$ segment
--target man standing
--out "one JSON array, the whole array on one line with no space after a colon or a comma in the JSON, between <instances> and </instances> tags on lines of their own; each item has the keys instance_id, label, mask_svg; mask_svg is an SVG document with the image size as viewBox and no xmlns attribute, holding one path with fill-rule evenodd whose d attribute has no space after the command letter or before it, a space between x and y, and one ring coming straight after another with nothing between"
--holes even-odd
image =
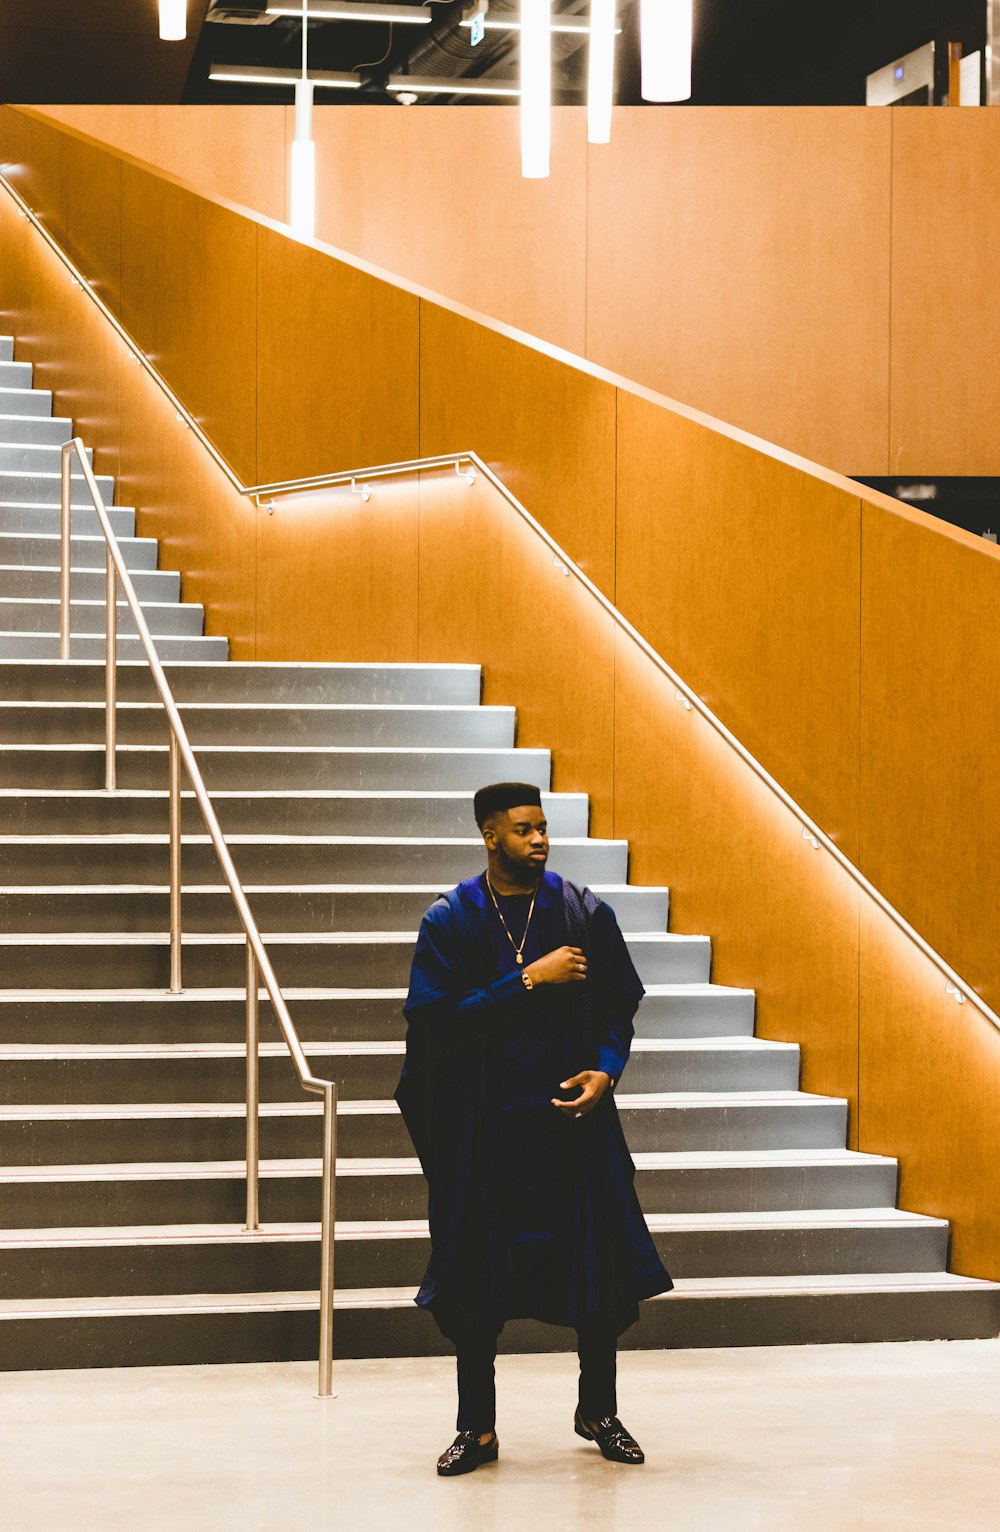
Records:
<instances>
[{"instance_id":1,"label":"man standing","mask_svg":"<svg viewBox=\"0 0 1000 1532\"><path fill-rule=\"evenodd\" d=\"M672 1287L648 1232L633 1188L634 1170L611 1094L629 1057L634 1015L644 993L612 911L591 893L545 870L549 846L539 789L522 783L500 783L478 791L474 811L486 846L488 869L432 904L420 927L405 1010L408 1023L406 1059L396 1096L429 1185L430 1261L417 1299L457 1348L459 1436L436 1464L439 1475L462 1475L497 1459L494 1366L498 1336L507 1319L531 1318L576 1329L581 1376L574 1429L614 1462L642 1464L642 1450L616 1417L616 1338L638 1318L637 1302Z\"/></svg>"}]
</instances>

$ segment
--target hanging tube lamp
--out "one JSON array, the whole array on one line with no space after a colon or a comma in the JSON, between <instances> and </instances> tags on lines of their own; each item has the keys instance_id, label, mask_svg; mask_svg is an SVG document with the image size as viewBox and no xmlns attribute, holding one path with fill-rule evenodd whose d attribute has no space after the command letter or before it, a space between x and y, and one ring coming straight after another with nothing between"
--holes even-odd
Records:
<instances>
[{"instance_id":1,"label":"hanging tube lamp","mask_svg":"<svg viewBox=\"0 0 1000 1532\"><path fill-rule=\"evenodd\" d=\"M187 0L159 0L159 36L162 41L178 41L187 39Z\"/></svg>"},{"instance_id":2,"label":"hanging tube lamp","mask_svg":"<svg viewBox=\"0 0 1000 1532\"><path fill-rule=\"evenodd\" d=\"M588 141L595 144L610 143L613 105L616 20L616 0L591 0L588 76Z\"/></svg>"},{"instance_id":3,"label":"hanging tube lamp","mask_svg":"<svg viewBox=\"0 0 1000 1532\"><path fill-rule=\"evenodd\" d=\"M551 94L551 0L522 0L521 9L520 59L521 79L520 114L522 174L525 178L540 179L548 177L550 172L552 107Z\"/></svg>"},{"instance_id":4,"label":"hanging tube lamp","mask_svg":"<svg viewBox=\"0 0 1000 1532\"><path fill-rule=\"evenodd\" d=\"M303 0L302 17L302 64L301 75L295 82L295 130L291 148L289 221L294 232L302 238L311 239L315 236L316 194L316 158L313 134L313 83L308 77L308 0Z\"/></svg>"},{"instance_id":5,"label":"hanging tube lamp","mask_svg":"<svg viewBox=\"0 0 1000 1532\"><path fill-rule=\"evenodd\" d=\"M692 38L693 34L693 0L641 0L641 96L649 102L676 102L688 100L691 95Z\"/></svg>"}]
</instances>

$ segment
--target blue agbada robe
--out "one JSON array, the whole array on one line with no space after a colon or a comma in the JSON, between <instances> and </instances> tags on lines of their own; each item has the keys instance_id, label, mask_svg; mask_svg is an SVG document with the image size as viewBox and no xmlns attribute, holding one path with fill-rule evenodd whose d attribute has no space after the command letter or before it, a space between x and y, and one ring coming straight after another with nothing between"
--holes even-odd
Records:
<instances>
[{"instance_id":1,"label":"blue agbada robe","mask_svg":"<svg viewBox=\"0 0 1000 1532\"><path fill-rule=\"evenodd\" d=\"M597 1319L619 1334L638 1318L637 1300L670 1290L672 1284L647 1230L634 1189L634 1170L611 1091L583 1118L567 1117L551 1104L552 1098L573 1099L578 1089L562 1090L559 1082L591 1067L619 1079L628 1061L635 1013L644 992L612 910L592 893L547 872L542 879L523 951L524 965L563 945L581 946L588 958L587 981L527 990L482 875L463 883L432 905L420 926L405 1009L408 1027L405 1061L396 1097L428 1182L432 1255L416 1303L432 1312L442 1332L453 1339L485 1325L499 1330L507 1319L529 1318L579 1328ZM530 896L501 898L505 920L517 942L525 929Z\"/></svg>"}]
</instances>

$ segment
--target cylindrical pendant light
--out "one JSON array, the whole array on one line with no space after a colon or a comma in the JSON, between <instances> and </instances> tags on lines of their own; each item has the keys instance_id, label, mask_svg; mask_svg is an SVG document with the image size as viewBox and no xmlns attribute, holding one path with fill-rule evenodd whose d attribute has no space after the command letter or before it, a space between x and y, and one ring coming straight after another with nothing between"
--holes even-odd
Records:
<instances>
[{"instance_id":1,"label":"cylindrical pendant light","mask_svg":"<svg viewBox=\"0 0 1000 1532\"><path fill-rule=\"evenodd\" d=\"M601 144L610 143L613 104L616 21L616 0L591 0L588 81L588 139L590 143Z\"/></svg>"},{"instance_id":2,"label":"cylindrical pendant light","mask_svg":"<svg viewBox=\"0 0 1000 1532\"><path fill-rule=\"evenodd\" d=\"M645 100L653 102L674 102L688 100L691 95L691 66L693 23L693 0L641 0L641 94Z\"/></svg>"},{"instance_id":3,"label":"cylindrical pendant light","mask_svg":"<svg viewBox=\"0 0 1000 1532\"><path fill-rule=\"evenodd\" d=\"M170 41L185 40L187 33L187 0L159 0L159 35L161 40Z\"/></svg>"},{"instance_id":4,"label":"cylindrical pendant light","mask_svg":"<svg viewBox=\"0 0 1000 1532\"><path fill-rule=\"evenodd\" d=\"M302 72L295 85L295 131L291 147L289 221L295 233L304 238L313 238L315 234L316 190L316 160L313 136L313 83L308 77L308 0L303 0L302 23Z\"/></svg>"},{"instance_id":5,"label":"cylindrical pendant light","mask_svg":"<svg viewBox=\"0 0 1000 1532\"><path fill-rule=\"evenodd\" d=\"M521 0L520 64L521 76L520 119L521 133L522 175L527 178L546 178L550 172L552 103L551 98L551 0Z\"/></svg>"}]
</instances>

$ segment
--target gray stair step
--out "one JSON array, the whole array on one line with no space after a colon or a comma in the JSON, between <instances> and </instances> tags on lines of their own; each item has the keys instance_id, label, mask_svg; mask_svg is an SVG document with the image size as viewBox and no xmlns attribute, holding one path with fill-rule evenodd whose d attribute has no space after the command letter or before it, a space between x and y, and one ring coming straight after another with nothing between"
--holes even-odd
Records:
<instances>
[{"instance_id":1,"label":"gray stair step","mask_svg":"<svg viewBox=\"0 0 1000 1532\"><path fill-rule=\"evenodd\" d=\"M310 1289L319 1285L319 1225L315 1222L265 1226L252 1235L238 1225L196 1224L12 1230L0 1237L0 1265L5 1272L4 1299ZM883 1207L837 1218L827 1210L790 1214L653 1216L648 1221L653 1238L674 1279L907 1272L944 1274L948 1242L948 1223ZM341 1288L354 1289L366 1284L419 1287L431 1251L424 1219L360 1221L340 1219L336 1231L336 1267Z\"/></svg>"},{"instance_id":2,"label":"gray stair step","mask_svg":"<svg viewBox=\"0 0 1000 1532\"><path fill-rule=\"evenodd\" d=\"M33 934L0 934L0 966L7 989L99 988L148 989L168 986L170 945L164 933ZM356 932L262 933L280 983L292 986L332 985L368 988L398 987L407 985L416 932ZM626 939L640 978L654 982L704 982L708 977L710 946L708 938L661 933L630 933ZM244 939L240 934L185 934L182 945L184 982L194 988L239 984L245 971Z\"/></svg>"},{"instance_id":3,"label":"gray stair step","mask_svg":"<svg viewBox=\"0 0 1000 1532\"><path fill-rule=\"evenodd\" d=\"M51 395L45 395L49 408L37 414L9 412L8 394L0 388L0 442L15 444L60 446L71 439L73 432L72 420L51 416Z\"/></svg>"},{"instance_id":4,"label":"gray stair step","mask_svg":"<svg viewBox=\"0 0 1000 1532\"><path fill-rule=\"evenodd\" d=\"M58 471L42 471L20 472L0 468L0 505L25 504L56 507L60 504L61 476ZM71 506L82 508L92 507L93 502L82 475L76 472L72 479ZM105 506L109 507L113 504L115 492L114 476L100 474L96 476L98 488Z\"/></svg>"},{"instance_id":5,"label":"gray stair step","mask_svg":"<svg viewBox=\"0 0 1000 1532\"><path fill-rule=\"evenodd\" d=\"M263 702L312 704L335 703L375 706L399 704L477 706L480 700L481 669L472 665L397 664L380 665L230 661L216 666L170 664L167 674L174 697L181 702ZM0 700L100 702L104 695L104 666L92 662L42 662L25 665L0 665ZM120 667L117 693L125 701L148 701L155 695L147 665L141 662ZM103 584L94 584L95 599L103 598ZM163 574L144 577L178 580L178 576ZM86 572L73 572L76 579L88 579ZM530 758L548 756L548 752L531 752ZM104 581L98 571L88 578Z\"/></svg>"},{"instance_id":6,"label":"gray stair step","mask_svg":"<svg viewBox=\"0 0 1000 1532\"><path fill-rule=\"evenodd\" d=\"M16 390L28 390L32 389L33 370L32 363L21 361L5 360L0 362L0 388Z\"/></svg>"},{"instance_id":7,"label":"gray stair step","mask_svg":"<svg viewBox=\"0 0 1000 1532\"><path fill-rule=\"evenodd\" d=\"M636 1154L636 1190L647 1215L675 1214L795 1213L805 1207L836 1212L887 1207L895 1202L898 1172L895 1160L851 1152L842 1147L819 1151L736 1151L724 1153ZM235 1222L245 1213L245 1167L242 1160L174 1162L7 1166L0 1169L0 1227L112 1225L158 1222ZM427 1188L416 1158L339 1158L337 1178L338 1219L421 1218L427 1214ZM264 1160L259 1191L264 1221L303 1221L315 1218L319 1199L320 1161L314 1160Z\"/></svg>"},{"instance_id":8,"label":"gray stair step","mask_svg":"<svg viewBox=\"0 0 1000 1532\"><path fill-rule=\"evenodd\" d=\"M546 789L551 779L551 757L547 750L479 747L418 747L406 748L350 746L217 746L198 744L198 762L209 791L268 786L322 790L464 790L471 795L481 784L503 780L522 780ZM41 744L13 742L0 738L0 786L102 787L104 782L103 744ZM118 745L118 784L124 788L160 788L167 780L167 745L131 746ZM120 665L120 681L130 667ZM29 663L12 668L28 671Z\"/></svg>"},{"instance_id":9,"label":"gray stair step","mask_svg":"<svg viewBox=\"0 0 1000 1532\"><path fill-rule=\"evenodd\" d=\"M58 601L28 597L22 598L0 597L0 633L58 633L60 626L60 607ZM202 636L204 624L204 609L200 604L192 603L147 601L142 611L153 636ZM106 606L104 601L71 599L70 618L71 639L84 634L104 635ZM124 602L117 602L117 627L120 634L135 634L136 630L131 608Z\"/></svg>"},{"instance_id":10,"label":"gray stair step","mask_svg":"<svg viewBox=\"0 0 1000 1532\"><path fill-rule=\"evenodd\" d=\"M18 503L7 503L0 499L0 533L21 536L58 535L60 531L60 511L58 506L25 503L27 497L17 496ZM103 536L97 515L89 502L85 507L80 497L80 490L75 488L71 521L71 535L88 536ZM113 506L105 501L112 528L118 538L135 536L135 511L131 508ZM0 495L3 491L3 477L0 473Z\"/></svg>"},{"instance_id":11,"label":"gray stair step","mask_svg":"<svg viewBox=\"0 0 1000 1532\"><path fill-rule=\"evenodd\" d=\"M158 1044L119 1045L9 1045L0 1047L0 1104L168 1102L196 1097L203 1101L237 1102L245 1099L245 1050L240 1044ZM795 1091L799 1081L799 1051L797 1046L756 1040L637 1040L623 1080L628 1092ZM307 1043L307 1052L318 1076L336 1079L343 1100L390 1099L399 1078L404 1052L402 1041ZM278 1042L261 1044L260 1098L278 1102L289 1099L291 1081L287 1049Z\"/></svg>"},{"instance_id":12,"label":"gray stair step","mask_svg":"<svg viewBox=\"0 0 1000 1532\"><path fill-rule=\"evenodd\" d=\"M191 662L201 660L215 662L224 661L228 653L228 638L198 635L188 636L154 634L155 645L160 658ZM56 658L59 653L59 634L55 630L49 634L35 633L0 633L0 660L26 660ZM71 652L82 657L103 656L105 648L103 635L72 635ZM118 639L116 650L119 659L135 659L143 653L138 639L127 635Z\"/></svg>"},{"instance_id":13,"label":"gray stair step","mask_svg":"<svg viewBox=\"0 0 1000 1532\"><path fill-rule=\"evenodd\" d=\"M416 838L286 837L233 836L226 838L242 883L301 884L306 877L326 883L437 883L443 890L483 871L482 839L424 840ZM0 859L5 885L164 883L169 877L167 836L106 837L0 837ZM588 840L552 842L549 868L581 885L624 883L627 878L627 842ZM207 837L185 837L182 858L184 882L217 884L218 860ZM709 975L700 969L689 977L701 983Z\"/></svg>"},{"instance_id":14,"label":"gray stair step","mask_svg":"<svg viewBox=\"0 0 1000 1532\"><path fill-rule=\"evenodd\" d=\"M244 1150L246 1113L240 1105L223 1103L119 1104L0 1106L0 1163L5 1165L170 1159L231 1159ZM634 1153L707 1150L828 1149L843 1146L846 1129L846 1102L797 1092L720 1092L711 1094L620 1096L619 1109L628 1142ZM412 1151L405 1127L392 1102L344 1101L338 1115L339 1152L348 1158L405 1156ZM320 1107L303 1097L301 1101L261 1105L260 1138L262 1155L273 1158L298 1158L319 1152Z\"/></svg>"},{"instance_id":15,"label":"gray stair step","mask_svg":"<svg viewBox=\"0 0 1000 1532\"><path fill-rule=\"evenodd\" d=\"M14 357L14 340L12 336L0 336L0 361L11 361Z\"/></svg>"},{"instance_id":16,"label":"gray stair step","mask_svg":"<svg viewBox=\"0 0 1000 1532\"><path fill-rule=\"evenodd\" d=\"M391 704L387 705L251 702L205 703L185 701L180 707L191 743L300 744L411 746L450 744L508 748L513 744L515 711L505 707ZM18 702L0 702L0 741L90 743L104 739L104 702ZM123 744L159 743L164 736L163 706L155 702L125 701L118 706L118 734Z\"/></svg>"},{"instance_id":17,"label":"gray stair step","mask_svg":"<svg viewBox=\"0 0 1000 1532\"><path fill-rule=\"evenodd\" d=\"M16 383L12 384L0 377L0 417L9 416L52 417L52 391L34 390Z\"/></svg>"},{"instance_id":18,"label":"gray stair step","mask_svg":"<svg viewBox=\"0 0 1000 1532\"><path fill-rule=\"evenodd\" d=\"M61 444L54 442L42 442L26 440L19 436L14 439L5 439L0 435L0 471L61 473ZM82 470L74 453L73 478L82 478ZM85 454L89 463L93 467L93 449L87 448Z\"/></svg>"},{"instance_id":19,"label":"gray stair step","mask_svg":"<svg viewBox=\"0 0 1000 1532\"><path fill-rule=\"evenodd\" d=\"M259 924L269 930L415 930L427 908L441 894L438 885L419 886L364 885L251 888L246 891ZM120 888L0 888L0 933L31 932L145 932L168 929L169 896L167 887L152 889L131 885ZM668 893L663 889L623 885L594 890L614 909L622 930L641 932L668 926ZM191 932L234 932L242 929L228 887L206 888L195 885L182 889L184 929ZM749 992L734 992L749 999L749 1027L742 1025L747 1015L746 1004L738 1011L742 1030L753 1030L753 995ZM704 1035L721 1035L732 1027L723 1023L720 1032L710 1031ZM701 997L690 997L689 1012L694 1010ZM701 1006L707 1025L713 1008ZM714 1015L725 1022L720 1007L715 1005Z\"/></svg>"},{"instance_id":20,"label":"gray stair step","mask_svg":"<svg viewBox=\"0 0 1000 1532\"><path fill-rule=\"evenodd\" d=\"M53 534L14 534L0 532L0 565L7 567L16 566L37 566L60 567L60 538ZM107 545L103 536L78 535L74 532L71 542L71 567L76 568L104 569L105 565ZM154 538L119 538L121 552L128 569L155 569L158 561L158 543Z\"/></svg>"},{"instance_id":21,"label":"gray stair step","mask_svg":"<svg viewBox=\"0 0 1000 1532\"><path fill-rule=\"evenodd\" d=\"M57 566L15 566L0 567L0 599L29 598L58 602L60 594L60 572ZM180 600L180 576L176 571L158 570L131 571L132 581L140 602L174 602ZM71 598L75 601L104 601L105 575L103 569L82 570L74 568L71 572ZM31 668L45 666L54 673L58 668L70 669L70 685L73 670L84 667L78 662L72 662L70 667L60 666L60 662L34 661L26 676L22 665L0 666L0 671L22 675L22 689L18 694L36 698L66 694L49 692L39 679L39 688L32 693L27 689L33 682ZM8 697L14 694L9 687L1 693Z\"/></svg>"},{"instance_id":22,"label":"gray stair step","mask_svg":"<svg viewBox=\"0 0 1000 1532\"><path fill-rule=\"evenodd\" d=\"M676 1347L994 1337L1000 1324L1000 1287L940 1272L897 1274L681 1279L674 1293L642 1304L640 1321L623 1338L629 1349ZM10 1299L0 1304L0 1365L4 1370L111 1365L168 1365L316 1358L318 1325L316 1292L154 1295L113 1298ZM345 1357L445 1354L452 1349L428 1316L413 1305L411 1287L379 1289L341 1289L336 1300L335 1355ZM503 1351L568 1349L573 1332L518 1320L504 1328Z\"/></svg>"},{"instance_id":23,"label":"gray stair step","mask_svg":"<svg viewBox=\"0 0 1000 1532\"><path fill-rule=\"evenodd\" d=\"M467 839L477 834L470 795L420 792L411 794L339 793L267 790L255 792L214 791L212 800L224 834L410 836ZM89 790L51 792L0 788L0 834L80 834L121 835L161 833L169 824L169 800L166 791L124 789L112 794ZM585 795L546 795L544 802L551 834L555 838L587 838L590 806ZM186 790L182 796L182 825L186 832L195 835L204 823L194 794Z\"/></svg>"}]
</instances>

